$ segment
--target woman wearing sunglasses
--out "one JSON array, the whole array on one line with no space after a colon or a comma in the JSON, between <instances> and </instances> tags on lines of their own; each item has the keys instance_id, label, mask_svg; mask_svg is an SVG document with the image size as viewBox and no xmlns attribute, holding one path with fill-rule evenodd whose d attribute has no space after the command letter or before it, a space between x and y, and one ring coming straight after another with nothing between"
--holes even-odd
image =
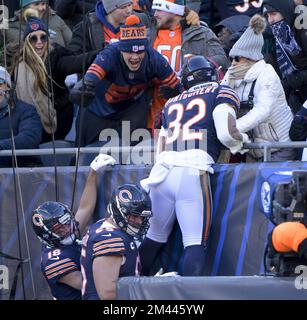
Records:
<instances>
[{"instance_id":1,"label":"woman wearing sunglasses","mask_svg":"<svg viewBox=\"0 0 307 320\"><path fill-rule=\"evenodd\" d=\"M20 3L20 10L15 11L13 17L9 21L9 29L4 30L7 42L7 55L8 65L11 65L13 55L17 52L20 41L20 28L22 33L26 30L27 22L24 18L24 12L30 8L38 11L39 17L48 27L51 36L50 42L58 44L62 46L67 47L71 40L72 36L72 32L71 30L57 13L51 8L52 4L52 1L44 0L18 0L18 3Z\"/></svg>"},{"instance_id":2,"label":"woman wearing sunglasses","mask_svg":"<svg viewBox=\"0 0 307 320\"><path fill-rule=\"evenodd\" d=\"M289 142L289 129L293 118L292 113L287 103L285 95L280 79L272 66L264 61L264 57L262 51L264 40L262 34L266 26L264 17L255 14L250 21L249 26L230 51L229 55L232 59L232 64L225 76L223 83L228 85L236 91L241 101L239 116L240 117L237 121L237 128L242 133L249 133L253 142ZM271 161L281 161L294 160L295 154L294 149L275 149L272 153ZM248 151L248 161L262 161L263 157L263 149L256 149Z\"/></svg>"},{"instance_id":3,"label":"woman wearing sunglasses","mask_svg":"<svg viewBox=\"0 0 307 320\"><path fill-rule=\"evenodd\" d=\"M24 33L24 43L18 53L14 58L11 70L13 74L16 85L17 98L30 104L34 105L40 117L44 130L41 143L51 141L53 132L56 139L64 139L67 134L71 129L73 114L72 104L68 101L68 92L65 86L61 71L58 67L60 62L60 56L65 55L66 49L57 45L49 45L49 35L47 27L38 17L38 12L32 9L28 9L24 12L27 23Z\"/></svg>"}]
</instances>

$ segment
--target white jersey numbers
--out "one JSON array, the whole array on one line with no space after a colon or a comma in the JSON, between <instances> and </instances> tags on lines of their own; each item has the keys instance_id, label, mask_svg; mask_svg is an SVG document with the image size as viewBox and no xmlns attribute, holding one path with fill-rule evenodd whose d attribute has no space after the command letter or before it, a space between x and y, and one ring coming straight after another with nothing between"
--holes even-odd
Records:
<instances>
[{"instance_id":1,"label":"white jersey numbers","mask_svg":"<svg viewBox=\"0 0 307 320\"><path fill-rule=\"evenodd\" d=\"M201 98L197 98L190 101L184 110L184 104L178 103L170 106L168 110L168 116L175 112L176 112L176 116L175 120L171 121L168 126L169 131L171 131L171 135L167 136L166 143L168 144L172 143L177 140L182 132L182 141L195 140L202 140L204 132L194 132L191 127L201 121L206 115L206 102ZM188 120L186 123L182 124L184 113L190 110L195 109L193 108L197 108L197 114Z\"/></svg>"}]
</instances>

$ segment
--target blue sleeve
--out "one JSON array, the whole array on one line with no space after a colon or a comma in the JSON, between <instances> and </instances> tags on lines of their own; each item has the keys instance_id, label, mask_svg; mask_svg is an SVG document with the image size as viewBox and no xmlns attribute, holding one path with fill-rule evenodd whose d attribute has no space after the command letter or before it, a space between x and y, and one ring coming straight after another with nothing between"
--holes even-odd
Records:
<instances>
[{"instance_id":1,"label":"blue sleeve","mask_svg":"<svg viewBox=\"0 0 307 320\"><path fill-rule=\"evenodd\" d=\"M106 77L107 73L111 71L113 67L114 61L116 61L119 53L115 44L109 46L100 52L96 57L94 61L91 65L87 71L85 75L85 79L88 79L94 81L95 86L96 85Z\"/></svg>"},{"instance_id":2,"label":"blue sleeve","mask_svg":"<svg viewBox=\"0 0 307 320\"><path fill-rule=\"evenodd\" d=\"M44 275L47 280L53 282L57 281L64 276L72 272L79 271L78 262L74 260L76 256L74 252L72 252L73 249L69 246L58 249L52 249L48 252L44 252L43 263L41 267Z\"/></svg>"},{"instance_id":3,"label":"blue sleeve","mask_svg":"<svg viewBox=\"0 0 307 320\"><path fill-rule=\"evenodd\" d=\"M169 86L173 88L179 85L180 82L175 73L165 58L158 52L154 49L151 49L151 54L149 57L150 61L153 63L154 73L155 77L158 79L158 83L161 85Z\"/></svg>"},{"instance_id":4,"label":"blue sleeve","mask_svg":"<svg viewBox=\"0 0 307 320\"><path fill-rule=\"evenodd\" d=\"M111 231L104 231L98 234L97 234L93 242L93 254L92 259L93 259L99 256L120 255L124 255L126 250L124 240L119 235L115 234Z\"/></svg>"},{"instance_id":5,"label":"blue sleeve","mask_svg":"<svg viewBox=\"0 0 307 320\"><path fill-rule=\"evenodd\" d=\"M42 132L42 127L40 119L34 106L18 101L14 110L12 111L18 113L18 118L16 124L18 124L18 127L13 128L14 132L14 137L15 145L16 149L34 149L38 148L41 140ZM12 148L11 139L6 139L0 140L0 149L7 150Z\"/></svg>"}]
</instances>

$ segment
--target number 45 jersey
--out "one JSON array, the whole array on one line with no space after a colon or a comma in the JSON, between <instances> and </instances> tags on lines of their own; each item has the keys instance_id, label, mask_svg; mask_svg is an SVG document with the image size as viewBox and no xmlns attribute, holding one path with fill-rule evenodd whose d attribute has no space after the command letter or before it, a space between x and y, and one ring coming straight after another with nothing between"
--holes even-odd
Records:
<instances>
[{"instance_id":1,"label":"number 45 jersey","mask_svg":"<svg viewBox=\"0 0 307 320\"><path fill-rule=\"evenodd\" d=\"M165 151L182 151L194 149L201 149L207 153L215 162L219 156L222 145L217 136L213 115L215 108L219 105L224 104L228 104L236 111L238 110L240 103L238 96L230 87L222 85L213 82L195 86L175 97L168 100L162 112L162 128L160 135L165 136L166 140Z\"/></svg>"}]
</instances>

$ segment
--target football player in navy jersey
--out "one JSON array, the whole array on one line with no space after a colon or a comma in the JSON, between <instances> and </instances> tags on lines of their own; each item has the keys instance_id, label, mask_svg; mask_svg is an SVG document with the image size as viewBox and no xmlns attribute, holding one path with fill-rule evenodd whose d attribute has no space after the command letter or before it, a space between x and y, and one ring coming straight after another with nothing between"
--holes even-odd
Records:
<instances>
[{"instance_id":1,"label":"football player in navy jersey","mask_svg":"<svg viewBox=\"0 0 307 320\"><path fill-rule=\"evenodd\" d=\"M205 256L205 249L207 244L211 221L211 194L209 173L213 173L212 165L217 160L223 144L235 153L241 149L244 141L248 141L247 135L240 134L236 128L236 111L239 107L240 103L238 96L230 87L218 84L217 72L214 66L202 56L194 56L188 60L187 65L183 70L182 80L183 86L187 90L176 97L169 99L162 112L162 128L159 133L158 146L158 152L156 163L152 169L149 178L142 180L141 184L146 191L150 190L150 196L152 203L153 216L150 220L150 227L146 236L140 247L140 253L142 268L142 274L149 275L151 267L158 252L166 242L174 224L176 217L182 231L184 250L182 276L198 276L203 274Z\"/></svg>"},{"instance_id":2,"label":"football player in navy jersey","mask_svg":"<svg viewBox=\"0 0 307 320\"><path fill-rule=\"evenodd\" d=\"M89 229L82 241L81 268L83 277L82 298L85 300L107 300L116 298L116 287L118 278L126 276L135 276L139 275L139 264L138 251L135 239L143 236L146 232L148 228L151 215L151 202L147 193L141 188L135 185L129 184L125 184L115 189L113 193L107 208L108 217L93 224Z\"/></svg>"},{"instance_id":3,"label":"football player in navy jersey","mask_svg":"<svg viewBox=\"0 0 307 320\"><path fill-rule=\"evenodd\" d=\"M82 276L80 270L80 257L81 251L80 238L86 227L94 211L97 196L96 177L96 172L102 168L109 164L115 164L115 160L110 156L103 154L99 154L93 161L80 202L79 208L74 216L70 209L64 204L58 202L50 201L45 202L33 211L32 218L32 225L35 232L42 243L41 256L41 269L44 276L48 283L54 298L60 300L74 300L81 299Z\"/></svg>"}]
</instances>

